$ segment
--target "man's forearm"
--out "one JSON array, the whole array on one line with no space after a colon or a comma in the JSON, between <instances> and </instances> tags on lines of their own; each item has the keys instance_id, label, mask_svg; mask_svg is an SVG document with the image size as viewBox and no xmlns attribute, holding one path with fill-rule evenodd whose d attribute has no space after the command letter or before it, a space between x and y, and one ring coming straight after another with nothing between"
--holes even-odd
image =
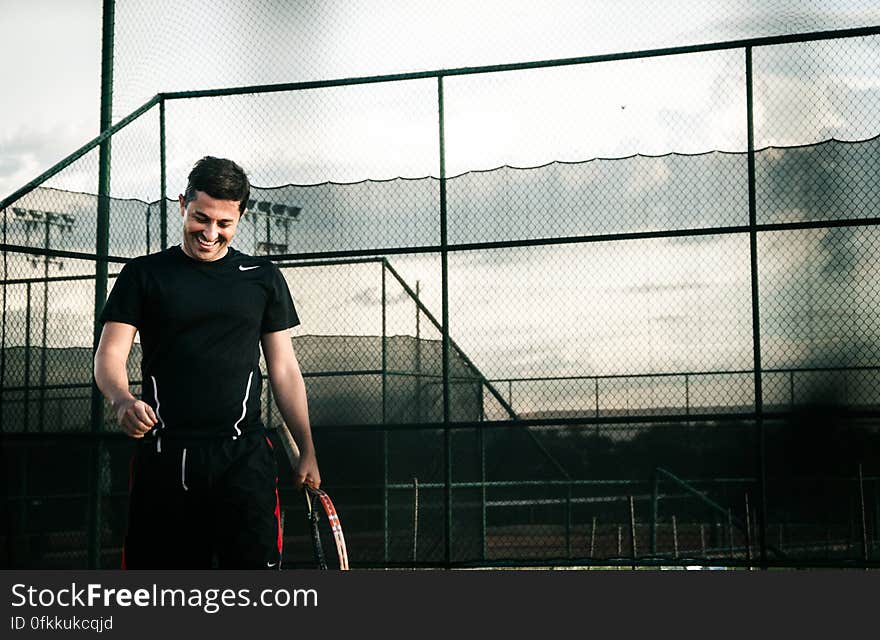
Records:
<instances>
[{"instance_id":1,"label":"man's forearm","mask_svg":"<svg viewBox=\"0 0 880 640\"><path fill-rule=\"evenodd\" d=\"M320 487L321 481L316 454L312 439L308 413L305 385L300 375L293 374L273 381L272 386L275 393L275 400L284 421L278 432L294 472L294 485L298 487L306 484L315 488Z\"/></svg>"},{"instance_id":2,"label":"man's forearm","mask_svg":"<svg viewBox=\"0 0 880 640\"><path fill-rule=\"evenodd\" d=\"M112 359L98 354L95 359L94 373L97 386L106 399L113 405L114 409L121 403L136 398L130 391L128 377L125 363L116 362Z\"/></svg>"},{"instance_id":3,"label":"man's forearm","mask_svg":"<svg viewBox=\"0 0 880 640\"><path fill-rule=\"evenodd\" d=\"M285 429L281 434L283 438L289 438L297 449L300 455L305 454L314 455L314 446L312 441L305 387L300 377L297 381L295 377L280 382L275 380L272 384L276 404L281 414Z\"/></svg>"},{"instance_id":4,"label":"man's forearm","mask_svg":"<svg viewBox=\"0 0 880 640\"><path fill-rule=\"evenodd\" d=\"M294 485L298 487L306 485L316 488L320 487L321 479L311 433L305 383L293 350L288 331L279 331L264 334L261 341L271 385L279 411L286 426L278 432L294 466Z\"/></svg>"}]
</instances>

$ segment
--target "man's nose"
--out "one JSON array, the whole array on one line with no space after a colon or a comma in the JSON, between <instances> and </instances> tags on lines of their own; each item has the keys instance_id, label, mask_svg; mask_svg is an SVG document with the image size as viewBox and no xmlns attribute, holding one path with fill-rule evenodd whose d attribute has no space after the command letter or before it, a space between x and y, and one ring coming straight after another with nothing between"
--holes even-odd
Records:
<instances>
[{"instance_id":1,"label":"man's nose","mask_svg":"<svg viewBox=\"0 0 880 640\"><path fill-rule=\"evenodd\" d=\"M210 242L217 238L218 234L218 228L215 222L210 222L205 224L203 234Z\"/></svg>"}]
</instances>

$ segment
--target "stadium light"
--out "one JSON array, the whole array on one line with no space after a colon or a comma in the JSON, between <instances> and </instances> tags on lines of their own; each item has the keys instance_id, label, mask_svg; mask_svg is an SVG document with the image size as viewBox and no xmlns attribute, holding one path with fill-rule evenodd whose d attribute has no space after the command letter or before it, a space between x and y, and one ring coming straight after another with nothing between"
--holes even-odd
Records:
<instances>
[{"instance_id":1,"label":"stadium light","mask_svg":"<svg viewBox=\"0 0 880 640\"><path fill-rule=\"evenodd\" d=\"M301 212L301 207L287 204L267 201L256 201L255 205L258 213L265 215L265 237L261 240L256 240L255 253L264 255L281 254L288 252L289 248L289 226L291 222L298 218ZM284 229L284 242L279 242L273 238L272 230L273 222L277 225L282 225ZM251 218L252 223L256 222L255 216Z\"/></svg>"},{"instance_id":2,"label":"stadium light","mask_svg":"<svg viewBox=\"0 0 880 640\"><path fill-rule=\"evenodd\" d=\"M25 243L30 245L32 232L43 228L43 248L47 253L50 248L52 228L57 226L62 233L69 233L77 220L73 214L35 209L27 209L19 207L12 207L14 219L23 223L26 235ZM36 255L29 258L34 269L42 263L47 275L49 265L54 264L58 266L59 270L63 269L62 259L44 255L41 261Z\"/></svg>"}]
</instances>

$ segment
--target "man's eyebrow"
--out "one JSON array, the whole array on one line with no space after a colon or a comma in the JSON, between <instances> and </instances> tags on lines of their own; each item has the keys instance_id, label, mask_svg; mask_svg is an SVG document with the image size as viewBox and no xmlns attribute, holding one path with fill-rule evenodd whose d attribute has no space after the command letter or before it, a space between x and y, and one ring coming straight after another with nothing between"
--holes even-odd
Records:
<instances>
[{"instance_id":1,"label":"man's eyebrow","mask_svg":"<svg viewBox=\"0 0 880 640\"><path fill-rule=\"evenodd\" d=\"M193 213L195 214L193 215L199 215L203 217L209 217L207 214L200 210L195 209ZM234 221L234 218L230 217L226 218L220 218L216 221L221 222L230 222Z\"/></svg>"}]
</instances>

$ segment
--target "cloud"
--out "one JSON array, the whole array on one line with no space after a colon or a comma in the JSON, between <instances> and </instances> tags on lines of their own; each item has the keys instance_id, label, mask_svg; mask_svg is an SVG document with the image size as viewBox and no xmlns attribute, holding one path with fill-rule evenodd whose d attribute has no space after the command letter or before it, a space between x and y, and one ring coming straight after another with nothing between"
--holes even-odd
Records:
<instances>
[{"instance_id":1,"label":"cloud","mask_svg":"<svg viewBox=\"0 0 880 640\"><path fill-rule=\"evenodd\" d=\"M84 144L96 134L83 123L66 123L56 122L44 128L25 127L0 136L0 196L7 196L58 162Z\"/></svg>"}]
</instances>

